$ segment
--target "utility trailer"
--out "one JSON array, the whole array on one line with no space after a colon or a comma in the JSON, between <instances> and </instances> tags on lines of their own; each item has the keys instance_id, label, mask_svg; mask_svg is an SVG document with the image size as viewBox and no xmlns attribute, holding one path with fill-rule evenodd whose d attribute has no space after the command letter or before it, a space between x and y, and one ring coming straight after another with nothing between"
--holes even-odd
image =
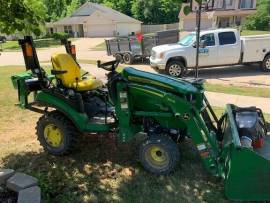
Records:
<instances>
[{"instance_id":1,"label":"utility trailer","mask_svg":"<svg viewBox=\"0 0 270 203\"><path fill-rule=\"evenodd\" d=\"M118 60L122 63L128 64L132 64L135 58L145 59L151 56L151 51L154 46L177 43L179 40L179 30L169 30L165 31L161 31L155 34L151 34L143 35L139 34L131 36L125 37L119 37L108 40L105 40L106 44L107 52L108 56L112 55Z\"/></svg>"}]
</instances>

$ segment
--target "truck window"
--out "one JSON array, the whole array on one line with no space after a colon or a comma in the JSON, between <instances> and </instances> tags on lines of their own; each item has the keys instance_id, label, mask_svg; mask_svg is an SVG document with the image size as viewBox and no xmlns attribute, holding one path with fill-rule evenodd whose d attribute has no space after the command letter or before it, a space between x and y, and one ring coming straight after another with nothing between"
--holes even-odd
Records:
<instances>
[{"instance_id":1,"label":"truck window","mask_svg":"<svg viewBox=\"0 0 270 203\"><path fill-rule=\"evenodd\" d=\"M196 34L192 33L186 36L177 43L183 46L188 46L192 44L195 40L196 36Z\"/></svg>"},{"instance_id":2,"label":"truck window","mask_svg":"<svg viewBox=\"0 0 270 203\"><path fill-rule=\"evenodd\" d=\"M218 34L219 40L220 45L224 45L235 44L236 42L236 37L234 33L235 32L223 32Z\"/></svg>"},{"instance_id":3,"label":"truck window","mask_svg":"<svg viewBox=\"0 0 270 203\"><path fill-rule=\"evenodd\" d=\"M201 37L201 41L205 41L205 45L208 46L215 46L215 39L214 34L207 34L202 36Z\"/></svg>"}]
</instances>

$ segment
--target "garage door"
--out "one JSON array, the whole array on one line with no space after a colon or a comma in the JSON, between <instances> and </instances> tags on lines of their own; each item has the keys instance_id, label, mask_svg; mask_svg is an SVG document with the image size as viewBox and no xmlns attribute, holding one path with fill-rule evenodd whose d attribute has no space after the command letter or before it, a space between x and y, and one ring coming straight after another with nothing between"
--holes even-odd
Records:
<instances>
[{"instance_id":1,"label":"garage door","mask_svg":"<svg viewBox=\"0 0 270 203\"><path fill-rule=\"evenodd\" d=\"M87 37L110 37L114 36L115 30L115 25L108 24L104 24L102 25L89 25L87 28Z\"/></svg>"},{"instance_id":2,"label":"garage door","mask_svg":"<svg viewBox=\"0 0 270 203\"><path fill-rule=\"evenodd\" d=\"M117 31L120 36L127 36L133 32L136 33L141 31L141 24L139 23L137 24L133 23L127 24L129 23L118 23L117 26Z\"/></svg>"}]
</instances>

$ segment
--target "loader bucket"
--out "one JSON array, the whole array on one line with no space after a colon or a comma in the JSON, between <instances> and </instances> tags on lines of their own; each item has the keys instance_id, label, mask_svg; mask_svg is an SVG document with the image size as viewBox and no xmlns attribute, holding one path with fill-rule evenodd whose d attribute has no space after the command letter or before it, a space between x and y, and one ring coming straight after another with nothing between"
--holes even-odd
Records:
<instances>
[{"instance_id":1,"label":"loader bucket","mask_svg":"<svg viewBox=\"0 0 270 203\"><path fill-rule=\"evenodd\" d=\"M266 136L264 140L265 143L263 147L258 150L255 150L240 146L241 144L236 124L233 116L232 109L235 107L232 105L227 105L227 120L224 133L224 138L222 150L222 158L224 161L224 168L222 169L224 173L225 183L225 194L228 199L238 201L263 201L270 200L270 136Z\"/></svg>"}]
</instances>

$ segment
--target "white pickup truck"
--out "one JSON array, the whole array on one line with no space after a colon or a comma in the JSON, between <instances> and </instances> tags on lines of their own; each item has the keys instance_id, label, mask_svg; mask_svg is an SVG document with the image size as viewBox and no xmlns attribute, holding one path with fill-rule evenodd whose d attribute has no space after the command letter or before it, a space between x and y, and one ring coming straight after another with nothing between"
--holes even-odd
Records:
<instances>
[{"instance_id":1,"label":"white pickup truck","mask_svg":"<svg viewBox=\"0 0 270 203\"><path fill-rule=\"evenodd\" d=\"M215 30L201 31L200 43L199 66L202 67L212 67L243 64L254 63L261 63L261 69L264 71L270 71L270 35L264 35L241 37L239 33L236 29L217 29ZM170 44L154 47L151 54L150 61L152 67L162 70L165 70L167 74L176 77L181 77L187 68L194 68L196 63L196 33L194 32L187 35L176 44Z\"/></svg>"}]
</instances>

